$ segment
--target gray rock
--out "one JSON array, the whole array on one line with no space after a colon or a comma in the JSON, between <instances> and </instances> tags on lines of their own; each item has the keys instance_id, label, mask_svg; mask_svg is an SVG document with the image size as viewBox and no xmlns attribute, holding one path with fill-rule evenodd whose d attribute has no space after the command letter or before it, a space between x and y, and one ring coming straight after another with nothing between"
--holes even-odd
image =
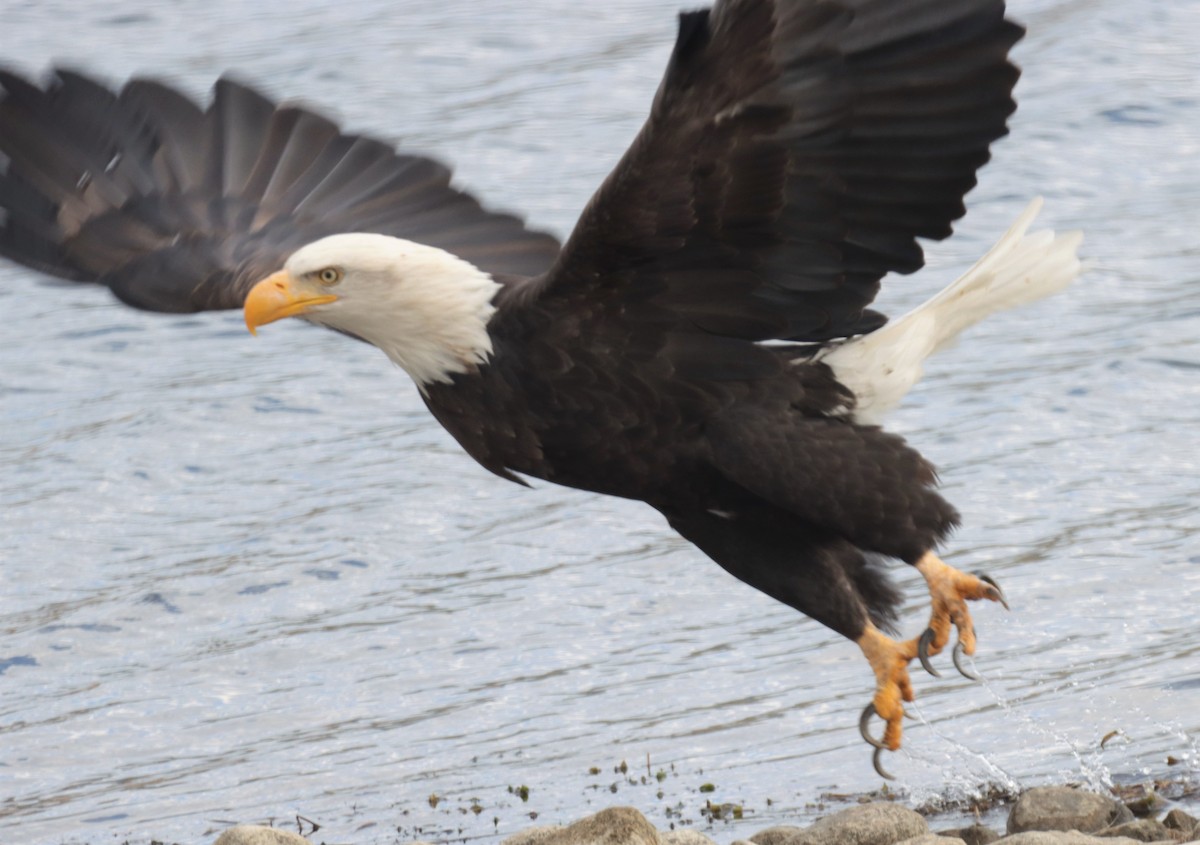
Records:
<instances>
[{"instance_id":1,"label":"gray rock","mask_svg":"<svg viewBox=\"0 0 1200 845\"><path fill-rule=\"evenodd\" d=\"M1190 836L1195 833L1200 833L1200 821L1180 809L1176 808L1169 811L1163 820L1164 825L1170 829L1182 832Z\"/></svg>"},{"instance_id":2,"label":"gray rock","mask_svg":"<svg viewBox=\"0 0 1200 845\"><path fill-rule=\"evenodd\" d=\"M1000 835L986 826L977 824L967 827L936 831L937 835L945 837L961 839L967 845L990 845L1000 838Z\"/></svg>"},{"instance_id":3,"label":"gray rock","mask_svg":"<svg viewBox=\"0 0 1200 845\"><path fill-rule=\"evenodd\" d=\"M277 828L255 825L239 825L223 831L213 845L311 845L310 841L299 834Z\"/></svg>"},{"instance_id":4,"label":"gray rock","mask_svg":"<svg viewBox=\"0 0 1200 845\"><path fill-rule=\"evenodd\" d=\"M667 832L660 832L660 838L663 845L717 845L714 841L700 832L690 829L683 829Z\"/></svg>"},{"instance_id":5,"label":"gray rock","mask_svg":"<svg viewBox=\"0 0 1200 845\"><path fill-rule=\"evenodd\" d=\"M501 845L662 845L662 841L657 831L641 813L630 807L612 807L580 820L564 828L540 827L518 833L505 839Z\"/></svg>"},{"instance_id":6,"label":"gray rock","mask_svg":"<svg viewBox=\"0 0 1200 845\"><path fill-rule=\"evenodd\" d=\"M1020 796L1009 816L1007 824L1007 833L1012 834L1030 831L1044 832L1053 831L1072 831L1091 833L1106 827L1117 815L1121 805L1115 800L1095 793L1064 787L1055 786L1030 789Z\"/></svg>"},{"instance_id":7,"label":"gray rock","mask_svg":"<svg viewBox=\"0 0 1200 845\"><path fill-rule=\"evenodd\" d=\"M1149 819L1140 819L1112 827L1098 833L1097 836L1110 837L1124 837L1143 842L1175 841L1180 842L1187 838L1183 832L1169 828L1162 822Z\"/></svg>"},{"instance_id":8,"label":"gray rock","mask_svg":"<svg viewBox=\"0 0 1200 845\"><path fill-rule=\"evenodd\" d=\"M924 818L914 811L891 803L878 802L849 808L821 819L806 829L774 827L755 835L750 840L758 845L890 845L928 834L928 826ZM944 845L947 840L942 839L935 845Z\"/></svg>"}]
</instances>

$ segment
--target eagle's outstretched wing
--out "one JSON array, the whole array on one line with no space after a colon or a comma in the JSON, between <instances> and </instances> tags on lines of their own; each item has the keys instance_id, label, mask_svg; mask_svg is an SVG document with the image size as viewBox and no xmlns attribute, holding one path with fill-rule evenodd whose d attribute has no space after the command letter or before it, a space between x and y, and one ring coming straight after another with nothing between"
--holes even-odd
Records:
<instances>
[{"instance_id":1,"label":"eagle's outstretched wing","mask_svg":"<svg viewBox=\"0 0 1200 845\"><path fill-rule=\"evenodd\" d=\"M817 342L869 332L885 321L868 308L886 272L910 273L924 264L917 238L944 239L964 210L963 200L1015 106L1010 94L1020 72L1006 58L1024 29L1004 18L1004 0L912 0L720 0L712 10L681 15L678 39L648 120L622 160L594 196L538 292L541 307L558 319L559 345L600 343L623 351L631 366L640 358L669 359L675 376L722 379L752 376L779 366L779 359L752 342L772 339Z\"/></svg>"},{"instance_id":2,"label":"eagle's outstretched wing","mask_svg":"<svg viewBox=\"0 0 1200 845\"><path fill-rule=\"evenodd\" d=\"M61 278L104 283L129 305L154 311L183 312L240 307L252 283L274 270L298 247L334 232L371 232L398 236L446 249L494 274L535 275L544 272L558 252L558 242L549 235L530 231L514 216L486 211L469 195L450 186L450 169L430 158L397 153L390 145L361 136L343 134L333 122L303 107L277 104L230 78L219 80L206 110L164 84L149 80L132 80L117 93L78 73L58 70L43 89L9 72L0 72L0 255Z\"/></svg>"}]
</instances>

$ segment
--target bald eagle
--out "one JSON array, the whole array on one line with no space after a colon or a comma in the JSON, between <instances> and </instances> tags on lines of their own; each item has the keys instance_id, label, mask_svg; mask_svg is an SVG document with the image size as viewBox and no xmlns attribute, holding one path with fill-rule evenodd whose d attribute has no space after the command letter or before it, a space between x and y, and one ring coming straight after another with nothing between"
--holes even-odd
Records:
<instances>
[{"instance_id":1,"label":"bald eagle","mask_svg":"<svg viewBox=\"0 0 1200 845\"><path fill-rule=\"evenodd\" d=\"M887 273L911 274L925 263L918 240L947 238L993 142L1005 134L1018 72L1007 56L1024 29L1005 18L1004 0L719 0L712 9L680 14L677 40L645 125L562 244L450 186L450 171L440 163L349 133L308 108L276 103L244 85L222 78L206 107L151 79L133 79L116 92L80 73L58 70L40 85L0 71L0 255L68 281L101 283L130 307L170 313L242 308L249 330L294 316L375 345L412 377L432 414L480 465L511 482L537 479L648 503L679 533L730 574L858 643L876 676L875 694L858 722L881 774L880 750L900 747L903 703L914 698L907 665L941 652L957 628L956 660L976 647L967 600L1004 598L993 580L957 571L935 555L959 516L937 492L933 466L878 422L920 377L923 360L984 315L1058 291L1077 274L1077 235L1028 234L1036 203L973 269L920 308L891 324L869 307ZM933 599L928 630L906 641L887 635L899 598L875 559L895 558L920 570ZM887 724L880 739L867 730L874 714Z\"/></svg>"}]
</instances>

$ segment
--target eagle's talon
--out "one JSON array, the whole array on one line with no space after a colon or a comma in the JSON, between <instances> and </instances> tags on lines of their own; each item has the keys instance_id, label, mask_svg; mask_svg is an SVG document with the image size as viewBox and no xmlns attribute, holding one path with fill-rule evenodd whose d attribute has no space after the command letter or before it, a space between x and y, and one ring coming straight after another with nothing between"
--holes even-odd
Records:
<instances>
[{"instance_id":1,"label":"eagle's talon","mask_svg":"<svg viewBox=\"0 0 1200 845\"><path fill-rule=\"evenodd\" d=\"M863 710L859 720L860 734L867 743L876 749L893 750L900 748L902 740L902 721L905 715L903 703L915 700L907 666L916 656L916 639L898 642L883 634L868 621L862 636L857 641L868 660L876 677L876 691L870 702ZM872 716L877 716L886 723L882 735L878 739L871 735L869 723Z\"/></svg>"},{"instance_id":2,"label":"eagle's talon","mask_svg":"<svg viewBox=\"0 0 1200 845\"><path fill-rule=\"evenodd\" d=\"M917 656L923 668L930 674L935 677L941 677L940 673L932 664L929 659L929 646L935 639L936 635L932 628L927 628L919 638L917 646Z\"/></svg>"},{"instance_id":3,"label":"eagle's talon","mask_svg":"<svg viewBox=\"0 0 1200 845\"><path fill-rule=\"evenodd\" d=\"M872 756L872 763L875 770L881 777L887 780L895 780L895 777L882 767L880 760L882 754L886 749L881 747L877 747Z\"/></svg>"},{"instance_id":4,"label":"eagle's talon","mask_svg":"<svg viewBox=\"0 0 1200 845\"><path fill-rule=\"evenodd\" d=\"M963 644L960 640L955 646L952 652L952 659L955 667L959 672L963 676L970 680L977 681L981 679L981 675L964 667L960 661L965 651Z\"/></svg>"},{"instance_id":5,"label":"eagle's talon","mask_svg":"<svg viewBox=\"0 0 1200 845\"><path fill-rule=\"evenodd\" d=\"M869 733L869 723L872 716L877 715L878 712L873 701L865 707L860 716L859 725L860 734L864 741L876 749L876 757L881 751L888 750L886 745L882 741L875 738Z\"/></svg>"},{"instance_id":6,"label":"eagle's talon","mask_svg":"<svg viewBox=\"0 0 1200 845\"><path fill-rule=\"evenodd\" d=\"M1004 593L997 582L990 575L977 571L972 573L976 577L981 581L993 588L994 593L990 592L987 597L992 600L997 601L1007 610L1011 610Z\"/></svg>"},{"instance_id":7,"label":"eagle's talon","mask_svg":"<svg viewBox=\"0 0 1200 845\"><path fill-rule=\"evenodd\" d=\"M952 653L953 664L961 675L971 680L981 680L981 675L963 664L963 656L973 656L976 648L976 637L967 602L972 600L987 599L1009 607L1003 592L996 581L990 576L980 572L967 574L945 564L932 553L928 553L915 565L928 582L932 601L932 610L929 627L917 642L916 655L926 669L936 676L927 661L928 655L939 653L947 644L952 630L957 629L958 639Z\"/></svg>"}]
</instances>

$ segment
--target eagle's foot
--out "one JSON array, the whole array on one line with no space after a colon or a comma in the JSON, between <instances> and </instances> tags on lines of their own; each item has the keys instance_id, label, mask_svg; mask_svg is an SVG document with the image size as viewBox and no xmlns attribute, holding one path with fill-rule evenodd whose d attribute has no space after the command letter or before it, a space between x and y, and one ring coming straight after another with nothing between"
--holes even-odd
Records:
<instances>
[{"instance_id":1,"label":"eagle's foot","mask_svg":"<svg viewBox=\"0 0 1200 845\"><path fill-rule=\"evenodd\" d=\"M869 622L863 634L857 641L876 675L876 691L871 703L863 710L859 724L860 732L864 740L875 748L872 765L883 778L892 779L891 775L882 768L880 761L882 750L898 750L901 744L902 728L901 722L904 716L903 702L912 701L914 696L907 665L916 655L916 640L898 642L885 635ZM876 714L887 723L882 738L877 740L868 729L870 718Z\"/></svg>"},{"instance_id":2,"label":"eagle's foot","mask_svg":"<svg viewBox=\"0 0 1200 845\"><path fill-rule=\"evenodd\" d=\"M932 553L926 553L915 566L926 579L931 594L932 608L929 628L915 641L916 655L925 669L934 676L941 676L928 659L930 655L939 653L947 645L952 624L958 631L958 640L952 652L954 665L962 675L974 681L980 677L963 666L961 659L964 654L969 656L974 654L976 645L975 630L965 601L983 599L1000 602L1007 609L1008 605L1003 593L996 582L988 575L964 573L944 563Z\"/></svg>"}]
</instances>

